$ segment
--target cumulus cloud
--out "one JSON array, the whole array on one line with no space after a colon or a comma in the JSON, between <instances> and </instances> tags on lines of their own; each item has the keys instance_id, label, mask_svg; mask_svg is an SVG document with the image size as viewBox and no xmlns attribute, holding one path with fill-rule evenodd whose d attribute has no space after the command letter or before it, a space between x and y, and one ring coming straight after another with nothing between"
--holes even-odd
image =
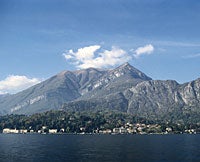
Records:
<instances>
[{"instance_id":1,"label":"cumulus cloud","mask_svg":"<svg viewBox=\"0 0 200 162\"><path fill-rule=\"evenodd\" d=\"M99 45L95 45L86 47L82 48L79 48L76 53L71 49L62 54L63 55L67 61L71 61L77 68L81 69L90 68L88 67L100 68L104 68L113 66L121 64L130 60L131 58L126 51L120 48L116 47L113 46L111 50L101 50L101 46Z\"/></svg>"},{"instance_id":2,"label":"cumulus cloud","mask_svg":"<svg viewBox=\"0 0 200 162\"><path fill-rule=\"evenodd\" d=\"M150 44L149 44L147 45L146 45L142 47L137 48L134 52L135 53L134 56L136 58L138 58L142 55L147 55L151 54L154 50L154 46Z\"/></svg>"},{"instance_id":3,"label":"cumulus cloud","mask_svg":"<svg viewBox=\"0 0 200 162\"><path fill-rule=\"evenodd\" d=\"M13 94L23 90L32 86L41 82L43 80L36 78L29 78L25 76L15 75L11 75L9 76L3 80L0 81L0 94L10 93Z\"/></svg>"}]
</instances>

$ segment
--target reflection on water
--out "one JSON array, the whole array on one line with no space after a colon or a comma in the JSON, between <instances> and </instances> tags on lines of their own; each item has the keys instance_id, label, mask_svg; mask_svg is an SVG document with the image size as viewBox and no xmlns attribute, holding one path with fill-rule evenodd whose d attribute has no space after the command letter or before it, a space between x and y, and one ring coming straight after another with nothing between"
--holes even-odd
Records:
<instances>
[{"instance_id":1,"label":"reflection on water","mask_svg":"<svg viewBox=\"0 0 200 162\"><path fill-rule=\"evenodd\" d=\"M5 162L16 161L41 161L43 162L56 161L117 161L179 161L200 161L200 135L51 135L29 134L0 134L0 162L7 161Z\"/></svg>"}]
</instances>

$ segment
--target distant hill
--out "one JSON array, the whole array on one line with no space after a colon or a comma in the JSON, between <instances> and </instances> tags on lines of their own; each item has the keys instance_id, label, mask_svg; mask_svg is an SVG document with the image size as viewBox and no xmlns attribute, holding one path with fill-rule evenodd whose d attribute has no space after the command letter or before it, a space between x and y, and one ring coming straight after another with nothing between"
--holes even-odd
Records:
<instances>
[{"instance_id":1,"label":"distant hill","mask_svg":"<svg viewBox=\"0 0 200 162\"><path fill-rule=\"evenodd\" d=\"M200 79L179 85L176 81L170 80L163 81L159 80L153 80L143 73L129 64L126 63L112 70L105 70L90 68L84 70L70 71L64 71L50 78L45 81L25 90L14 95L7 96L2 99L0 97L0 110L1 114L9 114L13 113L22 114L30 114L47 111L53 109L60 109L80 111L101 109L116 110L129 113L151 119L175 120L181 122L185 119L197 120L200 115Z\"/></svg>"}]
</instances>

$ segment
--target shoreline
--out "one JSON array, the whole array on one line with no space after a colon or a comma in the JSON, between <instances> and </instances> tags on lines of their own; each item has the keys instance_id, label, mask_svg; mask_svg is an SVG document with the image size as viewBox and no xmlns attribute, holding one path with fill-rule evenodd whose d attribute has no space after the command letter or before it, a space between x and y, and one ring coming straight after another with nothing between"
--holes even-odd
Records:
<instances>
[{"instance_id":1,"label":"shoreline","mask_svg":"<svg viewBox=\"0 0 200 162\"><path fill-rule=\"evenodd\" d=\"M26 135L24 134L29 135L87 135L85 136L90 135L115 135L113 136L122 135L196 135L200 134L200 133L141 133L143 134L138 133L134 134L128 133L121 134L123 133L106 133L108 134L104 133L105 134L101 133L36 133L38 132L32 133L5 133L1 132L0 134L22 134Z\"/></svg>"}]
</instances>

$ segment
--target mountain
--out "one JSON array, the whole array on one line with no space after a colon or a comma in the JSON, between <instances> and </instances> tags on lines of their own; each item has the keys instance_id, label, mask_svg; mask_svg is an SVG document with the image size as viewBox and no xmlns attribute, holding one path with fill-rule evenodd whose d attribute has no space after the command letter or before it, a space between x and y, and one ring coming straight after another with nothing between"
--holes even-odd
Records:
<instances>
[{"instance_id":1,"label":"mountain","mask_svg":"<svg viewBox=\"0 0 200 162\"><path fill-rule=\"evenodd\" d=\"M189 122L193 122L198 123L200 115L200 79L187 83L183 84L178 84L176 81L170 80L163 81L159 80L153 80L143 81L125 90L114 93L106 94L97 97L95 96L88 99L82 100L76 100L72 102L66 103L64 107L66 109L72 109L78 111L99 109L103 109L108 108L112 110L116 110L136 115L136 116L145 118L149 120L160 120L168 122L172 121L182 123L186 120Z\"/></svg>"},{"instance_id":2,"label":"mountain","mask_svg":"<svg viewBox=\"0 0 200 162\"><path fill-rule=\"evenodd\" d=\"M6 94L0 94L0 98L5 97L11 94L7 93L4 93Z\"/></svg>"},{"instance_id":3,"label":"mountain","mask_svg":"<svg viewBox=\"0 0 200 162\"><path fill-rule=\"evenodd\" d=\"M3 99L0 99L0 110L1 114L8 114L12 113L23 114L30 114L47 111L53 109L61 109L79 111L87 111L103 109L111 110L115 110L136 115L137 116L147 118L151 120L158 120L162 119L167 121L174 120L181 122L185 119L192 120L190 121L198 120L200 116L200 79L195 80L184 84L180 84L172 80L153 80L143 73L129 64L126 63L116 68L109 70L104 70L92 68L74 71L64 71L48 79L47 80L17 94L8 96Z\"/></svg>"},{"instance_id":4,"label":"mountain","mask_svg":"<svg viewBox=\"0 0 200 162\"><path fill-rule=\"evenodd\" d=\"M8 93L4 94L0 94L0 101L4 99L10 95L11 94Z\"/></svg>"},{"instance_id":5,"label":"mountain","mask_svg":"<svg viewBox=\"0 0 200 162\"><path fill-rule=\"evenodd\" d=\"M25 114L29 114L46 111L48 110L61 108L63 104L76 99L81 98L86 98L90 97L89 93L93 95L97 93L99 94L102 93L102 89L106 89L106 86L111 89L114 89L116 85L124 90L128 86L125 84L130 84L129 87L138 83L142 81L151 79L144 74L127 63L125 64L115 69L111 70L105 70L90 68L84 70L70 71L64 71L50 78L45 81L25 90L14 95L11 95L0 101L0 110L1 114L20 113Z\"/></svg>"}]
</instances>

